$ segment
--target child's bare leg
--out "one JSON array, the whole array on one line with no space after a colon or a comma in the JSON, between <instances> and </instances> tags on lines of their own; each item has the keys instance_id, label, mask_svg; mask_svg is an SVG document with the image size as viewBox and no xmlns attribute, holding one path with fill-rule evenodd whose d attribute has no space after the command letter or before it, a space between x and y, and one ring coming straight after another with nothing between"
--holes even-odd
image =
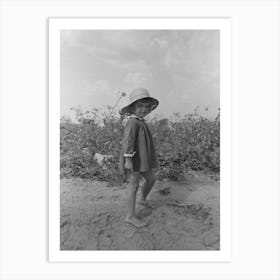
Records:
<instances>
[{"instance_id":1,"label":"child's bare leg","mask_svg":"<svg viewBox=\"0 0 280 280\"><path fill-rule=\"evenodd\" d=\"M126 219L126 222L131 224L136 227L141 227L145 226L145 223L141 222L135 215L135 208L136 196L139 186L139 180L140 176L139 172L131 172L130 181L130 186L128 200L128 211Z\"/></svg>"},{"instance_id":2,"label":"child's bare leg","mask_svg":"<svg viewBox=\"0 0 280 280\"><path fill-rule=\"evenodd\" d=\"M140 202L145 202L147 197L151 190L156 180L156 179L155 175L153 171L147 171L149 172L144 172L140 174L145 178L145 182L143 186L142 185L142 190L141 195Z\"/></svg>"},{"instance_id":3,"label":"child's bare leg","mask_svg":"<svg viewBox=\"0 0 280 280\"><path fill-rule=\"evenodd\" d=\"M130 217L135 216L135 204L136 196L139 186L139 172L131 172L130 179L129 193L128 200L128 215L126 216Z\"/></svg>"}]
</instances>

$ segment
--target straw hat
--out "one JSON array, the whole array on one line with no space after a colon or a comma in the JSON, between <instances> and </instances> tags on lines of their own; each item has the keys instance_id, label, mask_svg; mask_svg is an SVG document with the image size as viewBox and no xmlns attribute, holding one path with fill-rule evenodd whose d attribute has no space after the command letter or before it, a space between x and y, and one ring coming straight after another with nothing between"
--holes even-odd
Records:
<instances>
[{"instance_id":1,"label":"straw hat","mask_svg":"<svg viewBox=\"0 0 280 280\"><path fill-rule=\"evenodd\" d=\"M132 104L137 101L143 99L148 100L151 104L151 110L153 110L158 106L159 102L158 100L150 96L149 91L143 88L137 88L130 93L129 97L129 101L127 105L120 110L120 114L124 115L128 115L132 114L131 107Z\"/></svg>"}]
</instances>

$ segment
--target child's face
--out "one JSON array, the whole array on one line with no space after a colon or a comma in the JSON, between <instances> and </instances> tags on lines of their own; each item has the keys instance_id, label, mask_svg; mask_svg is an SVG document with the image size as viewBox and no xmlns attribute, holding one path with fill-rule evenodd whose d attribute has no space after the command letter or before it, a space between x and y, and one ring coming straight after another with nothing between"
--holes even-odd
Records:
<instances>
[{"instance_id":1,"label":"child's face","mask_svg":"<svg viewBox=\"0 0 280 280\"><path fill-rule=\"evenodd\" d=\"M148 114L150 113L151 109L151 105L149 101L144 100L140 100L136 102L134 106L134 114L141 118L143 118Z\"/></svg>"}]
</instances>

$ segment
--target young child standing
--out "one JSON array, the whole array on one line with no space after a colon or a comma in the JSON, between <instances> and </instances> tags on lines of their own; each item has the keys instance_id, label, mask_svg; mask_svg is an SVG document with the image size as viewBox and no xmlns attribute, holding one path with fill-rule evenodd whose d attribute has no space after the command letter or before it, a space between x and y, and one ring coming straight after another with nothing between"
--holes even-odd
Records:
<instances>
[{"instance_id":1,"label":"young child standing","mask_svg":"<svg viewBox=\"0 0 280 280\"><path fill-rule=\"evenodd\" d=\"M124 137L122 144L120 160L120 169L123 173L126 171L130 173L129 184L128 211L125 222L139 228L146 226L147 225L135 216L135 210L136 196L139 186L140 176L143 176L145 180L138 203L148 207L151 207L150 203L146 199L152 188L155 182L155 176L152 169L157 167L157 162L155 149L152 136L148 127L144 119L148 114L158 106L159 102L157 99L151 97L147 89L141 88L137 88L129 94L129 103L121 109L120 114L130 116L125 126Z\"/></svg>"}]
</instances>

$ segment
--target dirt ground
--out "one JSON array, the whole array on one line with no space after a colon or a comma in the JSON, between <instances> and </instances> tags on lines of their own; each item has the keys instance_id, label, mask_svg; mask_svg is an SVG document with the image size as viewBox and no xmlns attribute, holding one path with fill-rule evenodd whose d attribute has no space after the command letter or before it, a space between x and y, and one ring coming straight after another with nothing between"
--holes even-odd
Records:
<instances>
[{"instance_id":1,"label":"dirt ground","mask_svg":"<svg viewBox=\"0 0 280 280\"><path fill-rule=\"evenodd\" d=\"M137 205L137 216L148 223L147 227L138 230L132 226L125 224L126 206L126 199L128 191L127 184L112 187L105 182L93 181L81 179L61 179L61 197L60 246L61 250L220 250L220 184L219 179L193 172L189 172L184 181L178 182L165 181L156 183L148 198L152 201L155 207L152 209Z\"/></svg>"}]
</instances>

